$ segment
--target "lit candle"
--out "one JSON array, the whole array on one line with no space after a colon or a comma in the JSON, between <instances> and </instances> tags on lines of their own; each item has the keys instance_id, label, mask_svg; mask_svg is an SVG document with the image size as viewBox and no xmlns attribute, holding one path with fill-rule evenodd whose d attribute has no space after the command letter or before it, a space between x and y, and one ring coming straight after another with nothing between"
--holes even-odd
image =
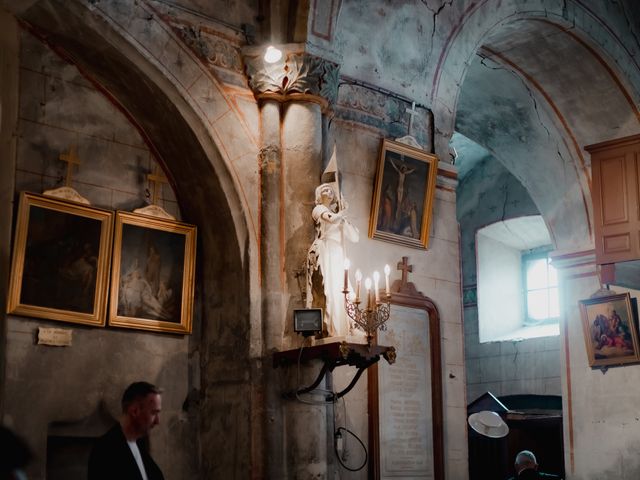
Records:
<instances>
[{"instance_id":1,"label":"lit candle","mask_svg":"<svg viewBox=\"0 0 640 480\"><path fill-rule=\"evenodd\" d=\"M362 275L361 270L357 269L355 274L356 284L356 293L355 302L358 303L360 302L360 291L361 287Z\"/></svg>"},{"instance_id":2,"label":"lit candle","mask_svg":"<svg viewBox=\"0 0 640 480\"><path fill-rule=\"evenodd\" d=\"M375 298L376 304L380 302L379 293L379 283L380 275L378 271L374 271L373 277L374 281L374 286Z\"/></svg>"},{"instance_id":3,"label":"lit candle","mask_svg":"<svg viewBox=\"0 0 640 480\"><path fill-rule=\"evenodd\" d=\"M348 258L344 258L344 286L343 290L345 293L348 292L348 278L349 274L350 262Z\"/></svg>"},{"instance_id":4,"label":"lit candle","mask_svg":"<svg viewBox=\"0 0 640 480\"><path fill-rule=\"evenodd\" d=\"M371 280L368 276L365 281L365 286L367 298L367 309L370 309L371 298L370 297L371 284Z\"/></svg>"},{"instance_id":5,"label":"lit candle","mask_svg":"<svg viewBox=\"0 0 640 480\"><path fill-rule=\"evenodd\" d=\"M385 277L386 287L386 295L388 296L390 293L389 283L390 267L387 263L384 268Z\"/></svg>"}]
</instances>

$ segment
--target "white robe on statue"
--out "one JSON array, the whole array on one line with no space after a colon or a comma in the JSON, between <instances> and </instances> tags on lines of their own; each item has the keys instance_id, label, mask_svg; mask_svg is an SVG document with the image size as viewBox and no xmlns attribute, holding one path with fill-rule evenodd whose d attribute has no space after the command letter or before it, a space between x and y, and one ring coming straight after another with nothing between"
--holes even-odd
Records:
<instances>
[{"instance_id":1,"label":"white robe on statue","mask_svg":"<svg viewBox=\"0 0 640 480\"><path fill-rule=\"evenodd\" d=\"M345 311L343 290L344 286L344 238L356 243L359 238L358 230L340 215L336 214L323 204L315 205L311 215L316 225L316 237L310 249L317 257L317 265L322 275L324 293L326 298L325 321L329 337L346 336L350 333L350 323Z\"/></svg>"}]
</instances>

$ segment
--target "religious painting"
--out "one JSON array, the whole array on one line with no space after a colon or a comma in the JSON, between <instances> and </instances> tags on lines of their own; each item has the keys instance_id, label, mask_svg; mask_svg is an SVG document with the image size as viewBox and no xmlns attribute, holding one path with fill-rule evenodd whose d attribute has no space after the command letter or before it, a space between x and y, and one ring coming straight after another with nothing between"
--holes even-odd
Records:
<instances>
[{"instance_id":1,"label":"religious painting","mask_svg":"<svg viewBox=\"0 0 640 480\"><path fill-rule=\"evenodd\" d=\"M640 361L637 332L629 293L592 298L580 301L580 306L589 365L595 367L631 363Z\"/></svg>"},{"instance_id":2,"label":"religious painting","mask_svg":"<svg viewBox=\"0 0 640 480\"><path fill-rule=\"evenodd\" d=\"M438 160L436 156L405 144L384 139L378 164L370 218L369 237L418 248L426 249L428 245L431 216L436 181Z\"/></svg>"},{"instance_id":3,"label":"religious painting","mask_svg":"<svg viewBox=\"0 0 640 480\"><path fill-rule=\"evenodd\" d=\"M191 333L195 266L196 226L172 220L125 212L117 212L115 222L114 247L112 270L109 325L154 331L180 333Z\"/></svg>"},{"instance_id":4,"label":"religious painting","mask_svg":"<svg viewBox=\"0 0 640 480\"><path fill-rule=\"evenodd\" d=\"M113 212L52 197L23 192L20 197L14 244L7 313L47 319L98 326L105 326L109 271L113 226Z\"/></svg>"},{"instance_id":5,"label":"religious painting","mask_svg":"<svg viewBox=\"0 0 640 480\"><path fill-rule=\"evenodd\" d=\"M380 362L369 368L368 378L369 392L369 437L370 455L369 470L373 479L403 479L426 478L438 480L444 480L443 421L443 407L439 316L434 304L427 298L393 292L391 300L393 322L389 322L386 330L377 332L377 345L392 346L398 351L395 363Z\"/></svg>"}]
</instances>

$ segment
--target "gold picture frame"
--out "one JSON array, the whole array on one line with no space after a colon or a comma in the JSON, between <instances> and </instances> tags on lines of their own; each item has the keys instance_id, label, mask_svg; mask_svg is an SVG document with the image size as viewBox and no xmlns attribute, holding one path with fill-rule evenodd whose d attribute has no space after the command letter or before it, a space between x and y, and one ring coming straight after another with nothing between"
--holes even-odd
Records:
<instances>
[{"instance_id":1,"label":"gold picture frame","mask_svg":"<svg viewBox=\"0 0 640 480\"><path fill-rule=\"evenodd\" d=\"M31 317L97 326L105 326L108 285L113 226L113 212L38 194L21 192L14 241L7 313Z\"/></svg>"},{"instance_id":2,"label":"gold picture frame","mask_svg":"<svg viewBox=\"0 0 640 480\"><path fill-rule=\"evenodd\" d=\"M619 294L582 300L579 303L582 317L583 329L589 363L590 367L597 367L640 362L640 354L637 330L629 293Z\"/></svg>"},{"instance_id":3,"label":"gold picture frame","mask_svg":"<svg viewBox=\"0 0 640 480\"><path fill-rule=\"evenodd\" d=\"M117 211L115 220L109 322L110 326L139 329L152 331L188 334L192 329L192 316L195 276L196 226L176 221L127 212Z\"/></svg>"},{"instance_id":4,"label":"gold picture frame","mask_svg":"<svg viewBox=\"0 0 640 480\"><path fill-rule=\"evenodd\" d=\"M399 142L383 139L378 163L370 218L369 237L425 250L428 246L433 202L435 190L438 162L437 156Z\"/></svg>"}]
</instances>

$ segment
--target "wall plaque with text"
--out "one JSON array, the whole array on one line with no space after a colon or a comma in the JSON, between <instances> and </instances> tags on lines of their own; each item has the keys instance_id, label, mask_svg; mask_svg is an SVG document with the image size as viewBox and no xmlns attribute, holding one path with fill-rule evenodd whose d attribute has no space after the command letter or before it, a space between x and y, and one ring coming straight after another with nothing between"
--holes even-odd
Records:
<instances>
[{"instance_id":1,"label":"wall plaque with text","mask_svg":"<svg viewBox=\"0 0 640 480\"><path fill-rule=\"evenodd\" d=\"M379 332L378 342L383 345L393 345L399 353L394 366L382 361L379 365L380 459L380 470L381 478L418 478L433 479L433 451L431 409L431 368L429 354L429 346L428 315L427 311L401 306L393 306L393 322L386 332Z\"/></svg>"}]
</instances>

